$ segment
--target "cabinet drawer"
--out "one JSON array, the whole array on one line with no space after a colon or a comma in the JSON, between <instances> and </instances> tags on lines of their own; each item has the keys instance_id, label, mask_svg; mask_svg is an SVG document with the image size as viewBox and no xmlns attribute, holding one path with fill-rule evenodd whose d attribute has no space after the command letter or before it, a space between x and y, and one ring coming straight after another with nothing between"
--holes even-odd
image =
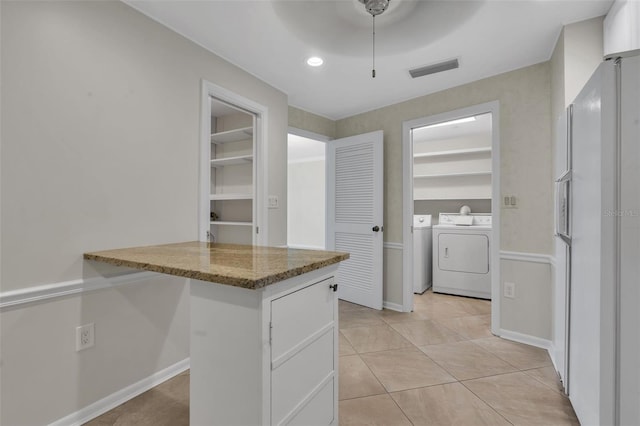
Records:
<instances>
[{"instance_id":1,"label":"cabinet drawer","mask_svg":"<svg viewBox=\"0 0 640 426\"><path fill-rule=\"evenodd\" d=\"M334 412L333 408L334 400L334 383L335 377L333 377L323 385L313 399L298 412L291 419L287 424L289 426L324 426L332 424L334 420Z\"/></svg>"},{"instance_id":2,"label":"cabinet drawer","mask_svg":"<svg viewBox=\"0 0 640 426\"><path fill-rule=\"evenodd\" d=\"M331 399L322 392L329 382L333 383L334 377L334 331L332 327L303 349L287 360L273 369L271 382L272 394L272 425L289 424L295 419L306 419L310 416L304 412L315 413L316 417L313 424L330 424L334 414L333 386L331 386ZM325 423L321 420L326 418L330 420Z\"/></svg>"},{"instance_id":3,"label":"cabinet drawer","mask_svg":"<svg viewBox=\"0 0 640 426\"><path fill-rule=\"evenodd\" d=\"M272 341L271 348L272 362L277 364L282 357L290 357L292 351L296 351L303 342L313 336L334 325L335 292L329 287L333 282L333 277L314 284L272 301L271 306L271 335Z\"/></svg>"}]
</instances>

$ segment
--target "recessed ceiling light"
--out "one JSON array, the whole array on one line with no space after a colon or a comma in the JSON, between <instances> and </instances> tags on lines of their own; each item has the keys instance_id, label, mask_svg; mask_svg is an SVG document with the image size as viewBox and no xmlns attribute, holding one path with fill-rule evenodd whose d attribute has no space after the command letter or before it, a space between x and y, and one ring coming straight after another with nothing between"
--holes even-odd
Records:
<instances>
[{"instance_id":1,"label":"recessed ceiling light","mask_svg":"<svg viewBox=\"0 0 640 426\"><path fill-rule=\"evenodd\" d=\"M307 59L307 63L309 66L316 67L321 66L323 63L324 62L322 58L313 56Z\"/></svg>"}]
</instances>

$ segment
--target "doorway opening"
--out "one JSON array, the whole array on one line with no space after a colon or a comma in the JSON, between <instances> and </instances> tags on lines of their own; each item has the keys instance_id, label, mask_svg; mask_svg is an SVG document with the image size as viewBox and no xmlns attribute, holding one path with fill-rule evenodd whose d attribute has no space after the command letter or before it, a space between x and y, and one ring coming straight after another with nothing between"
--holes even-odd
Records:
<instances>
[{"instance_id":1,"label":"doorway opening","mask_svg":"<svg viewBox=\"0 0 640 426\"><path fill-rule=\"evenodd\" d=\"M326 246L325 240L326 220L326 142L329 138L291 128L288 135L287 184L287 246L292 248L324 250Z\"/></svg>"},{"instance_id":2,"label":"doorway opening","mask_svg":"<svg viewBox=\"0 0 640 426\"><path fill-rule=\"evenodd\" d=\"M413 295L429 288L436 292L491 300L491 329L495 335L499 329L499 282L499 249L500 235L498 102L484 104L405 122L403 128L404 173L403 196L404 247L403 262L403 311L413 310Z\"/></svg>"}]
</instances>

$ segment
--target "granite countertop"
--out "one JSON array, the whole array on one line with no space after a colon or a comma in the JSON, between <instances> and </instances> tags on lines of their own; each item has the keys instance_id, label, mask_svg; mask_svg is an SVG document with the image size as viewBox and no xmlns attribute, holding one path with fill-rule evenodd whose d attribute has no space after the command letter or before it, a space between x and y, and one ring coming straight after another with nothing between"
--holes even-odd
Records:
<instances>
[{"instance_id":1,"label":"granite countertop","mask_svg":"<svg viewBox=\"0 0 640 426\"><path fill-rule=\"evenodd\" d=\"M251 289L258 289L277 282L340 262L349 258L349 253L268 247L260 246L211 243L193 241L181 243L119 249L85 253L84 259L103 262L109 264L201 280Z\"/></svg>"}]
</instances>

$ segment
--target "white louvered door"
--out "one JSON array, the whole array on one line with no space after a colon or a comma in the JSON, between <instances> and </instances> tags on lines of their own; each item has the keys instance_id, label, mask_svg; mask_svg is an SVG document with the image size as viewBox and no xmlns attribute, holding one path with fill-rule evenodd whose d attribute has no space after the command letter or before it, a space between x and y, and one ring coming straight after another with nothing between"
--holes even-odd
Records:
<instances>
[{"instance_id":1,"label":"white louvered door","mask_svg":"<svg viewBox=\"0 0 640 426\"><path fill-rule=\"evenodd\" d=\"M338 285L338 297L343 300L377 309L382 309L383 250L383 131L375 132L335 140L328 143L327 152L327 250L350 252L350 259L341 263L336 278Z\"/></svg>"}]
</instances>

